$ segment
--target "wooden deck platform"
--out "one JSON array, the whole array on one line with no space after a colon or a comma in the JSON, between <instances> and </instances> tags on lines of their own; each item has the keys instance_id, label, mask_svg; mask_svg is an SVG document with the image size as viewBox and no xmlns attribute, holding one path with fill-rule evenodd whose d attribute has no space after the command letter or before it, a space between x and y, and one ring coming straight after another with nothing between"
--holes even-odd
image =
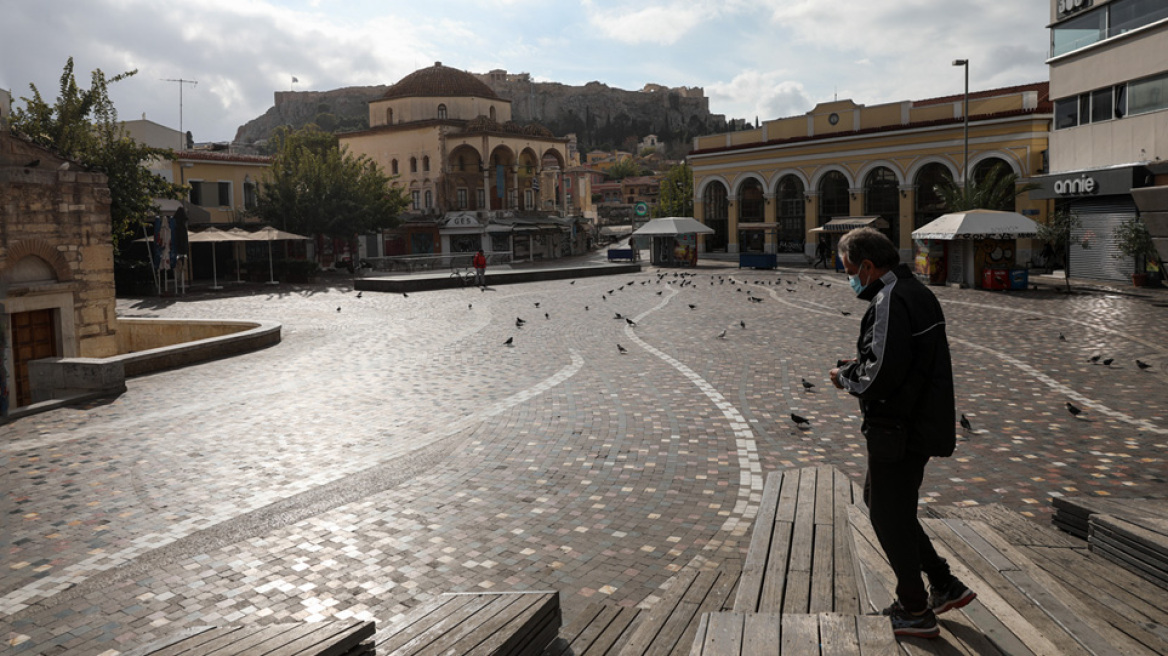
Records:
<instances>
[{"instance_id":1,"label":"wooden deck platform","mask_svg":"<svg viewBox=\"0 0 1168 656\"><path fill-rule=\"evenodd\" d=\"M501 593L447 593L414 609L399 621L388 624L378 632L374 640L378 656L472 656L538 656L555 639L561 625L561 617L558 592L505 592Z\"/></svg>"},{"instance_id":2,"label":"wooden deck platform","mask_svg":"<svg viewBox=\"0 0 1168 656\"><path fill-rule=\"evenodd\" d=\"M334 621L315 623L283 624L259 624L243 626L198 627L129 652L123 656L248 656L259 654L267 656L359 656L373 654L374 623L357 621Z\"/></svg>"},{"instance_id":3,"label":"wooden deck platform","mask_svg":"<svg viewBox=\"0 0 1168 656\"><path fill-rule=\"evenodd\" d=\"M640 656L646 654L699 654L703 656L770 654L830 654L1057 655L1168 654L1168 606L1161 588L1090 551L1086 543L1037 524L1000 506L965 508L927 507L923 524L956 575L979 594L972 604L940 616L941 635L938 639L895 638L885 618L868 614L891 604L895 579L872 530L857 483L833 467L782 470L768 474L747 557L740 572L729 566L714 571L681 570L650 609L629 609L599 603L563 630L545 656Z\"/></svg>"}]
</instances>

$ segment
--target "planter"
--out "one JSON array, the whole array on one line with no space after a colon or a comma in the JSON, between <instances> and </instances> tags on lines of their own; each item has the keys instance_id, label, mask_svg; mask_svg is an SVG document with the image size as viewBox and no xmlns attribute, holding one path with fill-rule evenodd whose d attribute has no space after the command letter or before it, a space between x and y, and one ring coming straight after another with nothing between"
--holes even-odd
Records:
<instances>
[{"instance_id":1,"label":"planter","mask_svg":"<svg viewBox=\"0 0 1168 656\"><path fill-rule=\"evenodd\" d=\"M1132 273L1132 282L1133 286L1138 287L1144 287L1148 285L1148 273Z\"/></svg>"}]
</instances>

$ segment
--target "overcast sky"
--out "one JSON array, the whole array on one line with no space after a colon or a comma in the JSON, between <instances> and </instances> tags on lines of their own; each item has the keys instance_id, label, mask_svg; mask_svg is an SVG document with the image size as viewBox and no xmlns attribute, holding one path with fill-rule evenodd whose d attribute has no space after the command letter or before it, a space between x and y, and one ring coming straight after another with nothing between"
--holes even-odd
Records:
<instances>
[{"instance_id":1,"label":"overcast sky","mask_svg":"<svg viewBox=\"0 0 1168 656\"><path fill-rule=\"evenodd\" d=\"M99 68L108 76L137 68L138 74L113 86L111 94L122 119L146 118L178 129L180 84L167 79L194 79L198 85L183 85L182 127L198 141L231 141L238 127L273 106L273 91L290 89L315 90L390 83L435 61L475 73L497 68L530 73L537 80L580 85L594 80L633 91L648 83L704 87L713 112L754 121L799 114L835 97L870 104L962 93L963 76L950 62L958 57L971 59L971 91L1047 79L1049 1L887 0L449 0L205 0L195 4L148 0L7 0L0 15L0 88L11 90L17 107L33 83L47 100L56 99L60 74L68 57L74 57L79 85L88 86L90 72Z\"/></svg>"}]
</instances>

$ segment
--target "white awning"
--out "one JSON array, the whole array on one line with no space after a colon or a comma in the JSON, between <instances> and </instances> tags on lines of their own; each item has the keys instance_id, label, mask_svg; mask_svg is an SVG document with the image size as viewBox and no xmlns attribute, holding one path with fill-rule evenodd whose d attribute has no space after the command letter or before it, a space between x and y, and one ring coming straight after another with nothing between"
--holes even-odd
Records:
<instances>
[{"instance_id":1,"label":"white awning","mask_svg":"<svg viewBox=\"0 0 1168 656\"><path fill-rule=\"evenodd\" d=\"M1031 238L1036 236L1038 228L1034 221L1018 213L977 209L946 214L912 232L912 238L919 240L931 239L944 240L971 239L998 239Z\"/></svg>"},{"instance_id":2,"label":"white awning","mask_svg":"<svg viewBox=\"0 0 1168 656\"><path fill-rule=\"evenodd\" d=\"M810 233L845 233L858 228L869 227L881 229L885 229L889 227L889 223L882 218L877 216L870 217L843 217L832 219L823 225L808 231Z\"/></svg>"},{"instance_id":3,"label":"white awning","mask_svg":"<svg viewBox=\"0 0 1168 656\"><path fill-rule=\"evenodd\" d=\"M632 234L635 235L652 235L671 236L683 234L713 234L715 231L704 224L690 217L666 217L651 220Z\"/></svg>"}]
</instances>

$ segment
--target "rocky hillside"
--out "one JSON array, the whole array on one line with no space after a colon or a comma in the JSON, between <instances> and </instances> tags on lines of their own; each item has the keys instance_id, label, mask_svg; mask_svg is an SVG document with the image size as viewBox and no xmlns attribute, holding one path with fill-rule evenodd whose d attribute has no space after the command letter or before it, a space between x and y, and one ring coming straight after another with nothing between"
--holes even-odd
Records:
<instances>
[{"instance_id":1,"label":"rocky hillside","mask_svg":"<svg viewBox=\"0 0 1168 656\"><path fill-rule=\"evenodd\" d=\"M521 123L537 121L559 136L575 133L583 150L629 148L650 133L667 144L667 156L680 157L690 150L693 137L727 130L725 115L710 114L707 99L700 88L668 88L650 84L640 91L628 91L593 82L580 86L532 82L527 74L508 75L500 70L478 76L502 97L511 100L514 120ZM277 126L288 124L298 128L312 121L332 131L367 128L367 101L383 95L387 86L347 87L330 91L276 92L274 106L263 115L239 127L235 143L254 144L264 141Z\"/></svg>"}]
</instances>

